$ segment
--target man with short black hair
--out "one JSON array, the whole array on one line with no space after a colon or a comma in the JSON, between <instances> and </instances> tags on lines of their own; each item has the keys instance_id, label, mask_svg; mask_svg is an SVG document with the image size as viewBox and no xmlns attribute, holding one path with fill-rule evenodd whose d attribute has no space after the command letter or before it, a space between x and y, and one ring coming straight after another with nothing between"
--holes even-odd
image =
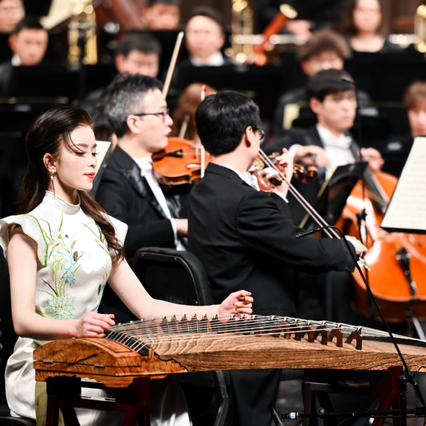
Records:
<instances>
[{"instance_id":1,"label":"man with short black hair","mask_svg":"<svg viewBox=\"0 0 426 426\"><path fill-rule=\"evenodd\" d=\"M22 0L0 0L0 33L12 33L16 26L19 21L24 18L25 14L24 6Z\"/></svg>"},{"instance_id":2,"label":"man with short black hair","mask_svg":"<svg viewBox=\"0 0 426 426\"><path fill-rule=\"evenodd\" d=\"M11 60L4 62L0 65L0 96L8 96L7 92L12 72L13 66L33 66L38 65L42 61L46 51L48 43L48 33L35 17L26 17L17 24L12 34L9 38L10 47L14 54Z\"/></svg>"},{"instance_id":3,"label":"man with short black hair","mask_svg":"<svg viewBox=\"0 0 426 426\"><path fill-rule=\"evenodd\" d=\"M288 189L284 183L271 195L261 192L248 171L258 154L263 133L260 129L260 116L258 107L251 99L241 93L225 91L208 97L201 103L196 112L197 129L202 143L212 157L204 177L192 190L189 199L188 219L189 223L189 249L199 257L206 269L214 299L219 300L222 294L227 294L242 283L254 295L253 313L263 315L294 316L292 269L303 270L313 274L331 270L350 271L354 269L354 262L343 241L322 239L311 236L297 240L296 235L303 231L294 225L291 219L286 197ZM266 405L275 402L281 374L279 370L230 371L231 390L230 395L230 407L225 424L236 426L270 426L272 421ZM293 165L291 157L287 152L277 158L283 168L287 179L291 180ZM356 239L352 239L358 255L362 255L367 250Z\"/></svg>"}]
</instances>

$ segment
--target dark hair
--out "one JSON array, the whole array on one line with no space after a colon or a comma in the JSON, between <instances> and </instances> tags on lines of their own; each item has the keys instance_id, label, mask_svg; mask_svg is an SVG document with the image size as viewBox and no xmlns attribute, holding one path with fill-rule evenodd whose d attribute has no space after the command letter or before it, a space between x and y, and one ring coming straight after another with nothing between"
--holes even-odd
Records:
<instances>
[{"instance_id":1,"label":"dark hair","mask_svg":"<svg viewBox=\"0 0 426 426\"><path fill-rule=\"evenodd\" d=\"M188 21L194 17L199 16L203 16L211 19L217 23L221 29L222 33L226 33L225 24L223 18L219 11L215 9L208 6L198 6L192 10L190 17Z\"/></svg>"},{"instance_id":2,"label":"dark hair","mask_svg":"<svg viewBox=\"0 0 426 426\"><path fill-rule=\"evenodd\" d=\"M350 49L344 38L338 34L330 30L322 30L313 34L313 36L304 43L297 51L297 59L301 62L306 61L317 55L331 51L335 52L343 61L350 55Z\"/></svg>"},{"instance_id":3,"label":"dark hair","mask_svg":"<svg viewBox=\"0 0 426 426\"><path fill-rule=\"evenodd\" d=\"M196 111L195 118L198 133L202 143L205 148L211 155L216 156L228 153L234 151L240 143L246 129L250 126L260 128L260 117L259 108L251 98L238 92L230 91L222 91L214 95L208 96L199 106Z\"/></svg>"},{"instance_id":4,"label":"dark hair","mask_svg":"<svg viewBox=\"0 0 426 426\"><path fill-rule=\"evenodd\" d=\"M419 80L414 82L405 90L403 98L403 102L406 109L409 110L415 108L417 103L420 101L426 101L426 80Z\"/></svg>"},{"instance_id":5,"label":"dark hair","mask_svg":"<svg viewBox=\"0 0 426 426\"><path fill-rule=\"evenodd\" d=\"M72 149L74 145L70 134L77 128L83 126L93 127L90 115L84 110L77 107L63 106L50 109L33 121L26 136L26 148L28 159L28 166L21 186L20 197L20 213L24 214L29 212L42 202L50 183L49 173L43 162L44 155L49 152L53 157L58 156L63 143ZM109 248L116 252L115 261L124 257L124 249L116 237L114 228L107 218L105 210L87 193L83 191L78 191L80 198L81 208L85 214L93 219L97 224L106 238Z\"/></svg>"},{"instance_id":6,"label":"dark hair","mask_svg":"<svg viewBox=\"0 0 426 426\"><path fill-rule=\"evenodd\" d=\"M153 53L160 56L162 50L161 45L156 37L148 33L144 34L133 34L128 34L122 39L116 52L116 56L121 54L125 57L127 57L131 51L136 50L140 52L145 54L149 54Z\"/></svg>"},{"instance_id":7,"label":"dark hair","mask_svg":"<svg viewBox=\"0 0 426 426\"><path fill-rule=\"evenodd\" d=\"M24 29L43 30L47 32L43 26L42 26L37 18L33 16L26 16L17 23L12 33L14 35L16 35Z\"/></svg>"},{"instance_id":8,"label":"dark hair","mask_svg":"<svg viewBox=\"0 0 426 426\"><path fill-rule=\"evenodd\" d=\"M186 87L179 97L173 112L173 122L171 136L178 136L183 123L185 120L187 123L187 128L184 137L186 139L193 140L196 135L195 113L196 109L201 102L201 97L204 85L208 90L207 96L216 93L216 90L201 83L194 83Z\"/></svg>"},{"instance_id":9,"label":"dark hair","mask_svg":"<svg viewBox=\"0 0 426 426\"><path fill-rule=\"evenodd\" d=\"M108 104L106 105L105 112L115 134L120 138L124 136L128 129L126 121L128 116L133 113L144 113L144 100L146 94L155 89L162 90L163 85L159 80L145 75L136 74L134 75L118 75L107 89L109 96Z\"/></svg>"},{"instance_id":10,"label":"dark hair","mask_svg":"<svg viewBox=\"0 0 426 426\"><path fill-rule=\"evenodd\" d=\"M355 25L353 15L354 17L354 11L356 7L358 0L349 0L347 3L342 22L341 27L341 33L345 35L349 35L350 36L358 34L359 30ZM382 17L381 22L377 30L377 34L382 33L384 24L383 13L384 15L384 6L382 0L376 0L379 4Z\"/></svg>"},{"instance_id":11,"label":"dark hair","mask_svg":"<svg viewBox=\"0 0 426 426\"><path fill-rule=\"evenodd\" d=\"M306 91L308 100L315 98L322 102L327 95L346 91L354 91L354 85L341 79L344 77L353 80L349 73L343 70L330 69L328 70L323 70L312 76L308 80L306 84Z\"/></svg>"},{"instance_id":12,"label":"dark hair","mask_svg":"<svg viewBox=\"0 0 426 426\"><path fill-rule=\"evenodd\" d=\"M148 0L147 4L149 8L159 3L162 4L178 6L180 9L181 5L181 0Z\"/></svg>"}]
</instances>

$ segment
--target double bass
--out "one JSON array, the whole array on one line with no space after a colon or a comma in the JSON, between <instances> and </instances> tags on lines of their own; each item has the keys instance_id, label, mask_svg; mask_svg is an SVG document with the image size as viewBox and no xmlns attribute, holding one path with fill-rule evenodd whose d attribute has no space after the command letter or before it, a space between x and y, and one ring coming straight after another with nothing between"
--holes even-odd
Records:
<instances>
[{"instance_id":1,"label":"double bass","mask_svg":"<svg viewBox=\"0 0 426 426\"><path fill-rule=\"evenodd\" d=\"M369 267L368 276L370 285L373 293L377 298L385 317L388 321L396 323L410 321L414 316L420 319L426 318L426 236L422 235L402 233L389 233L379 228L386 209L397 183L398 179L390 174L379 172L366 172L365 193L364 197L362 181L358 182L349 197L340 219L336 224L348 235L361 237L368 250L365 260ZM369 316L371 303L369 299L365 285L360 276L356 270L353 274L354 282L354 302L357 308L362 314ZM366 217L360 230L358 215L365 209ZM380 319L376 311L373 318Z\"/></svg>"}]
</instances>

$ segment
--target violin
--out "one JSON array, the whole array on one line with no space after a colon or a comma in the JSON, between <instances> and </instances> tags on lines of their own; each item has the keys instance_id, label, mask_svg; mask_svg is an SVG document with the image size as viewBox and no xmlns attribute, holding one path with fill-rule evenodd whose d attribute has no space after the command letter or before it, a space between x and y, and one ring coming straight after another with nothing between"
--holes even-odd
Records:
<instances>
[{"instance_id":1,"label":"violin","mask_svg":"<svg viewBox=\"0 0 426 426\"><path fill-rule=\"evenodd\" d=\"M210 154L201 149L201 145L196 144L192 141L187 140L176 137L172 137L168 139L168 144L167 148L152 155L153 165L153 173L159 183L169 185L190 184L198 182L202 176L202 172L210 161Z\"/></svg>"},{"instance_id":2,"label":"violin","mask_svg":"<svg viewBox=\"0 0 426 426\"><path fill-rule=\"evenodd\" d=\"M169 185L190 184L198 182L202 177L202 172L210 161L210 154L201 149L201 146L191 141L176 137L169 138L167 148L152 155L153 165L153 173L159 183ZM260 190L264 192L271 192L274 187L278 186L282 183L282 179L275 173L271 174L266 171L270 168L262 159L260 153L253 163L249 171L257 178ZM317 170L313 165L307 168L295 163L293 167L293 176L305 182L315 179L317 176ZM268 157L271 162L283 173L283 170L277 161L278 153L275 153Z\"/></svg>"},{"instance_id":3,"label":"violin","mask_svg":"<svg viewBox=\"0 0 426 426\"><path fill-rule=\"evenodd\" d=\"M269 173L270 165L264 161L262 154L259 154L248 171L256 177L260 190L264 192L271 192L274 187L281 185L283 181L277 173ZM293 177L300 179L303 183L307 183L308 181L316 179L318 172L315 166L310 166L306 168L300 164L294 163L293 166ZM277 160L279 153L274 153L268 157L269 161L282 173L285 172Z\"/></svg>"}]
</instances>

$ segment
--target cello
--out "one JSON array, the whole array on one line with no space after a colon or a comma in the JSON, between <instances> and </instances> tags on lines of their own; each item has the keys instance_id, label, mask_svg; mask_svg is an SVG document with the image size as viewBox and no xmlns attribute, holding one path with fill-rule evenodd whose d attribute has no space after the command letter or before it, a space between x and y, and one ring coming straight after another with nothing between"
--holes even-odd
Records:
<instances>
[{"instance_id":1,"label":"cello","mask_svg":"<svg viewBox=\"0 0 426 426\"><path fill-rule=\"evenodd\" d=\"M348 198L347 203L336 226L342 228L346 235L361 237L368 249L365 260L369 268L368 275L372 291L378 300L384 315L388 321L395 323L406 322L426 318L426 241L426 236L417 234L399 233L389 233L380 229L380 224L387 206L399 179L389 174L380 172L368 172L366 180L365 198L359 181ZM356 270L353 274L354 284L354 291L353 300L356 307L364 316L369 316L371 306L365 285L360 276ZM367 215L365 221L365 226L360 228L357 215L365 208ZM376 311L373 318L380 319Z\"/></svg>"}]
</instances>

